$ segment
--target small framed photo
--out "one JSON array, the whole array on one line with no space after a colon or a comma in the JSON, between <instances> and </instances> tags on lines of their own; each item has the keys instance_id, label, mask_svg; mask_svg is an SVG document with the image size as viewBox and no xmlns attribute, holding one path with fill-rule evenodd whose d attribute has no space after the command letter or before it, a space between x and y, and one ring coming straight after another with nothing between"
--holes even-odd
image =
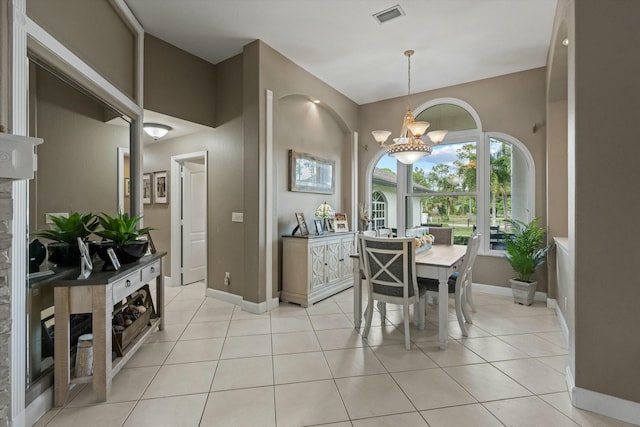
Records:
<instances>
[{"instance_id":1,"label":"small framed photo","mask_svg":"<svg viewBox=\"0 0 640 427\"><path fill-rule=\"evenodd\" d=\"M159 172L155 172L153 176L154 180L154 184L153 188L154 190L153 199L154 203L168 203L167 192L167 171L161 171Z\"/></svg>"},{"instance_id":2,"label":"small framed photo","mask_svg":"<svg viewBox=\"0 0 640 427\"><path fill-rule=\"evenodd\" d=\"M334 231L337 232L347 232L349 231L348 222L346 221L334 220Z\"/></svg>"},{"instance_id":3,"label":"small framed photo","mask_svg":"<svg viewBox=\"0 0 640 427\"><path fill-rule=\"evenodd\" d=\"M300 234L303 236L309 235L309 233L307 225L303 213L295 213L296 219L299 227L295 228L300 230ZM296 229L295 231L294 229L294 235L295 233Z\"/></svg>"},{"instance_id":4,"label":"small framed photo","mask_svg":"<svg viewBox=\"0 0 640 427\"><path fill-rule=\"evenodd\" d=\"M130 195L130 178L125 178L125 182L124 186L125 188L124 193L125 197L129 197Z\"/></svg>"},{"instance_id":5,"label":"small framed photo","mask_svg":"<svg viewBox=\"0 0 640 427\"><path fill-rule=\"evenodd\" d=\"M119 270L121 266L116 254L113 248L107 248L107 253L111 262L111 263L115 270Z\"/></svg>"},{"instance_id":6,"label":"small framed photo","mask_svg":"<svg viewBox=\"0 0 640 427\"><path fill-rule=\"evenodd\" d=\"M347 214L345 213L335 213L334 219L337 221L347 221Z\"/></svg>"},{"instance_id":7,"label":"small framed photo","mask_svg":"<svg viewBox=\"0 0 640 427\"><path fill-rule=\"evenodd\" d=\"M319 219L314 219L314 223L316 231L316 235L320 235L324 234L323 225L323 220Z\"/></svg>"},{"instance_id":8,"label":"small framed photo","mask_svg":"<svg viewBox=\"0 0 640 427\"><path fill-rule=\"evenodd\" d=\"M152 183L151 174L148 173L143 175L143 190L142 199L144 204L149 204L151 203L152 191Z\"/></svg>"}]
</instances>

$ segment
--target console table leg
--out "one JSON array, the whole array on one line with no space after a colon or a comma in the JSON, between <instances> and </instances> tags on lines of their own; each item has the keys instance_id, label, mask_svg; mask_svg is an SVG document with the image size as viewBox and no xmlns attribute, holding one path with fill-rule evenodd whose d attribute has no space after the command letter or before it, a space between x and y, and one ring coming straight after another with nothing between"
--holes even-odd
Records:
<instances>
[{"instance_id":1,"label":"console table leg","mask_svg":"<svg viewBox=\"0 0 640 427\"><path fill-rule=\"evenodd\" d=\"M112 313L111 304L111 296L107 294L107 286L94 286L92 290L93 292L92 304L93 348L93 388L96 398L100 401L106 401L110 394L111 384L112 355L111 354L112 345L111 322Z\"/></svg>"},{"instance_id":2,"label":"console table leg","mask_svg":"<svg viewBox=\"0 0 640 427\"><path fill-rule=\"evenodd\" d=\"M54 369L55 380L54 391L54 406L59 407L64 405L68 395L70 380L70 357L69 353L70 319L69 288L54 288L54 300L56 319L56 325L54 347L54 360L56 361Z\"/></svg>"}]
</instances>

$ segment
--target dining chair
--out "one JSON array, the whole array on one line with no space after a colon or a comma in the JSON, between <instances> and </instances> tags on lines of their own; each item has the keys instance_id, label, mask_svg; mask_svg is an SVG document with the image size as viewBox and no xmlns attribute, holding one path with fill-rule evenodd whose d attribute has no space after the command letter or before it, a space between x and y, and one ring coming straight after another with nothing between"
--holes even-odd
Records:
<instances>
[{"instance_id":1,"label":"dining chair","mask_svg":"<svg viewBox=\"0 0 640 427\"><path fill-rule=\"evenodd\" d=\"M433 244L442 245L450 245L454 243L454 235L452 227L429 227L429 234L433 235L435 239Z\"/></svg>"},{"instance_id":2,"label":"dining chair","mask_svg":"<svg viewBox=\"0 0 640 427\"><path fill-rule=\"evenodd\" d=\"M386 238L392 237L392 233L391 229L387 228L379 228L377 231L378 237L388 237Z\"/></svg>"},{"instance_id":3,"label":"dining chair","mask_svg":"<svg viewBox=\"0 0 640 427\"><path fill-rule=\"evenodd\" d=\"M374 230L366 230L362 232L363 234L364 235L370 237L375 237L377 236L377 232Z\"/></svg>"},{"instance_id":4,"label":"dining chair","mask_svg":"<svg viewBox=\"0 0 640 427\"><path fill-rule=\"evenodd\" d=\"M448 280L448 293L454 296L456 314L463 336L467 337L468 335L465 322L472 323L472 318L467 308L467 304L471 302L472 270L479 248L480 238L480 234L473 234L469 239L462 265ZM439 291L439 281L436 279L418 277L419 286L426 287L428 295L438 296Z\"/></svg>"},{"instance_id":5,"label":"dining chair","mask_svg":"<svg viewBox=\"0 0 640 427\"><path fill-rule=\"evenodd\" d=\"M404 321L405 349L410 350L409 304L413 304L415 321L418 328L423 329L425 324L426 302L426 287L419 287L416 275L414 238L399 238L371 237L364 235L359 235L360 254L368 290L368 304L365 315L365 326L362 336L367 339L371 327L373 312L373 301L402 305Z\"/></svg>"}]
</instances>

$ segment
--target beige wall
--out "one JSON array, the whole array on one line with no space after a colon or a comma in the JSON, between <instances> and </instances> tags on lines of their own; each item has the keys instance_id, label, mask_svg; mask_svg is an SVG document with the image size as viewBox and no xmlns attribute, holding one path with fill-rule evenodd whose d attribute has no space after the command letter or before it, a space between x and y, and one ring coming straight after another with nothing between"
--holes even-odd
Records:
<instances>
[{"instance_id":1,"label":"beige wall","mask_svg":"<svg viewBox=\"0 0 640 427\"><path fill-rule=\"evenodd\" d=\"M33 230L47 228L44 222L46 213L56 213L73 211L115 214L117 210L117 147L129 147L129 127L104 123L105 113L104 106L39 67L35 74L36 78L36 109L35 136L43 138L45 142L37 147L38 161L38 169L34 179L30 181L30 192L33 196L30 208L31 221L29 226Z\"/></svg>"},{"instance_id":2,"label":"beige wall","mask_svg":"<svg viewBox=\"0 0 640 427\"><path fill-rule=\"evenodd\" d=\"M214 90L215 76L215 65L208 62L163 41L147 33L145 37L144 62L144 105L146 109L158 112L208 126L214 126L215 106Z\"/></svg>"},{"instance_id":3,"label":"beige wall","mask_svg":"<svg viewBox=\"0 0 640 427\"><path fill-rule=\"evenodd\" d=\"M124 21L108 0L93 0L89 1L67 0L27 0L27 15L93 68L132 99L135 99L135 82L136 64L135 60L137 48L134 33Z\"/></svg>"},{"instance_id":4,"label":"beige wall","mask_svg":"<svg viewBox=\"0 0 640 427\"><path fill-rule=\"evenodd\" d=\"M474 108L480 117L484 132L494 131L506 133L518 139L528 148L535 162L535 214L542 217L541 225L545 224L546 207L545 132L540 130L534 133L532 129L535 122L539 126L545 122L545 68L531 70L412 95L412 106L416 107L432 99L447 97L457 98L466 102ZM360 177L359 200L366 200L369 196L364 194L365 188L364 175L373 159L377 157L381 150L371 135L373 129L399 129L406 106L406 96L364 105L360 109L360 120L359 124L361 143L368 145L368 151L360 151L359 164ZM474 269L474 282L509 287L508 279L514 276L513 272L505 259L491 256L478 256ZM547 291L546 265L536 272L535 278L540 281L538 291Z\"/></svg>"},{"instance_id":5,"label":"beige wall","mask_svg":"<svg viewBox=\"0 0 640 427\"><path fill-rule=\"evenodd\" d=\"M640 2L633 0L618 0L611 2L596 0L575 1L575 34L571 41L569 53L569 127L574 126L575 138L570 130L569 149L574 151L574 163L569 165L575 172L575 193L570 195L575 206L573 229L569 229L570 249L575 251L576 334L575 339L575 378L576 386L640 403L638 360L640 342L633 331L638 322L638 304L640 293L636 270L640 229L635 225L640 202L633 189L635 183L640 182L640 146L637 142L637 123L640 116L640 57L638 53L640 33L637 29L637 18L640 14ZM594 245L594 233L602 235Z\"/></svg>"}]
</instances>

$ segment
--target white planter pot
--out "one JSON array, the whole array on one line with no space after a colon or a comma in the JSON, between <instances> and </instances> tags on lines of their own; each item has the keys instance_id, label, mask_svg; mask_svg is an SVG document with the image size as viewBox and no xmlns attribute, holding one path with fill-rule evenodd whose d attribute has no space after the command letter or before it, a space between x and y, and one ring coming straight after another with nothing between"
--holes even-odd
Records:
<instances>
[{"instance_id":1,"label":"white planter pot","mask_svg":"<svg viewBox=\"0 0 640 427\"><path fill-rule=\"evenodd\" d=\"M530 305L533 303L538 281L530 282L522 282L516 279L510 279L510 281L514 298L514 302L525 305Z\"/></svg>"}]
</instances>

